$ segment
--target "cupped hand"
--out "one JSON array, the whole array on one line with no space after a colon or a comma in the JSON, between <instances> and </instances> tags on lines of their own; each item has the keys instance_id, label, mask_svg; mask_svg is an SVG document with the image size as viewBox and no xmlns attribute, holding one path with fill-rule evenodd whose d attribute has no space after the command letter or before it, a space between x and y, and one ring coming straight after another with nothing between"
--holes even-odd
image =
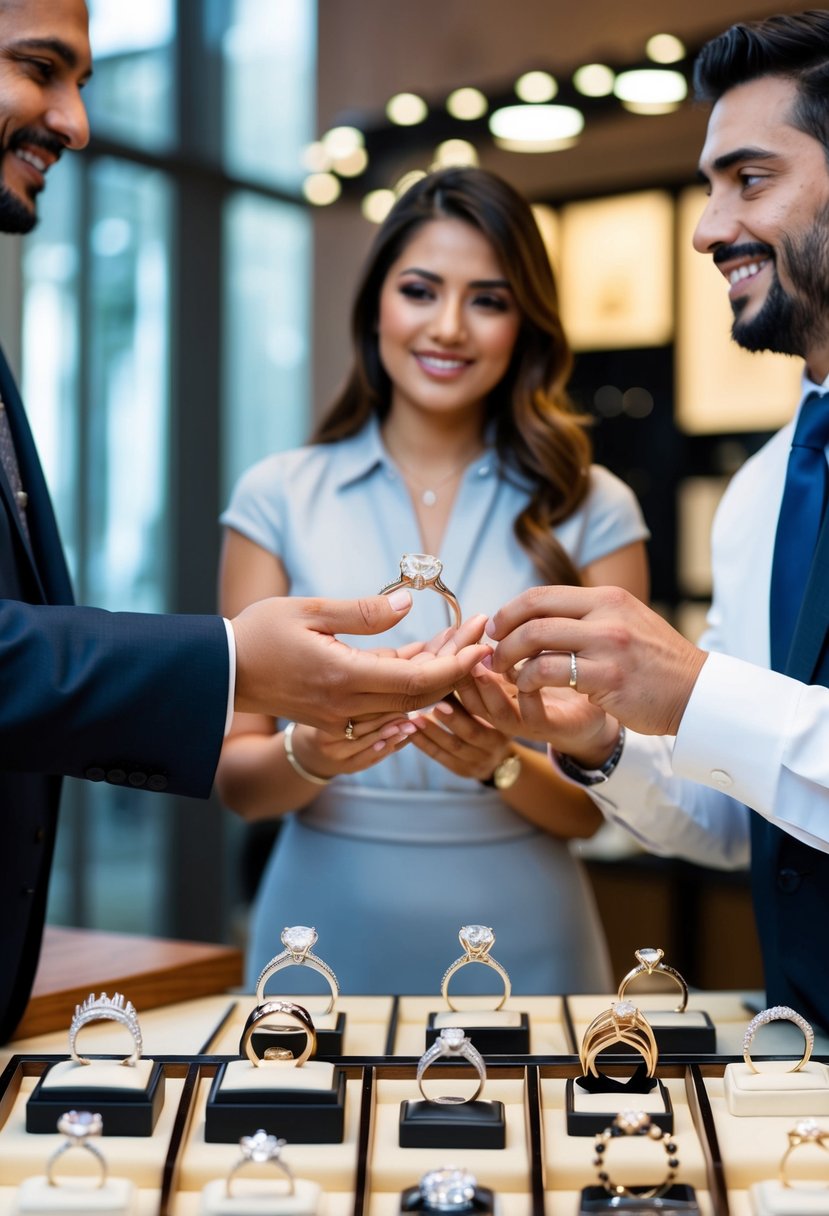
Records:
<instances>
[{"instance_id":1,"label":"cupped hand","mask_svg":"<svg viewBox=\"0 0 829 1216\"><path fill-rule=\"evenodd\" d=\"M512 751L511 737L469 713L461 702L454 698L438 702L430 713L417 715L412 720L419 732L411 738L412 744L458 776L484 781L489 779L496 768Z\"/></svg>"}]
</instances>

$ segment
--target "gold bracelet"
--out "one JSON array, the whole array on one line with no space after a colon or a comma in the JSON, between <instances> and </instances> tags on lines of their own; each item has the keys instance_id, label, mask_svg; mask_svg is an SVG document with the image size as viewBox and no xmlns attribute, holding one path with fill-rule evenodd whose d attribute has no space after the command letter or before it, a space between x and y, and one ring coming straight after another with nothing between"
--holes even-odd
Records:
<instances>
[{"instance_id":1,"label":"gold bracelet","mask_svg":"<svg viewBox=\"0 0 829 1216\"><path fill-rule=\"evenodd\" d=\"M292 736L297 724L291 720L286 726L283 733L284 751L287 760L296 773L305 780L311 783L322 786L328 785L333 778L326 778L315 775L306 770L295 755L293 748Z\"/></svg>"}]
</instances>

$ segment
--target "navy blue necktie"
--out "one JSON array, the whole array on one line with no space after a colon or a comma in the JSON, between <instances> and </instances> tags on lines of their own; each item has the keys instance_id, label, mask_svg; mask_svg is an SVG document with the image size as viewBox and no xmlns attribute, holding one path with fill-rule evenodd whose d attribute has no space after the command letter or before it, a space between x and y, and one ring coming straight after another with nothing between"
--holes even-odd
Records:
<instances>
[{"instance_id":1,"label":"navy blue necktie","mask_svg":"<svg viewBox=\"0 0 829 1216\"><path fill-rule=\"evenodd\" d=\"M771 665L774 670L784 672L809 575L826 504L829 479L825 449L829 442L829 394L810 393L802 405L790 452L775 541L770 590L770 623Z\"/></svg>"}]
</instances>

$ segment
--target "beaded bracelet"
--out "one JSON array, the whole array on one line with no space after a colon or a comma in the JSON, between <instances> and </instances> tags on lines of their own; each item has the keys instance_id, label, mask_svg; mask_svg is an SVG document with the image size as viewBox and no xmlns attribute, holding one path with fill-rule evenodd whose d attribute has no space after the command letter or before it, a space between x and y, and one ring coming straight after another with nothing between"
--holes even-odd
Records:
<instances>
[{"instance_id":1,"label":"beaded bracelet","mask_svg":"<svg viewBox=\"0 0 829 1216\"><path fill-rule=\"evenodd\" d=\"M669 1190L675 1178L679 1164L676 1145L671 1136L653 1123L649 1115L644 1112L628 1110L619 1113L611 1126L607 1127L597 1138L594 1147L596 1156L593 1161L600 1184L610 1195L641 1199L661 1197ZM606 1153L610 1141L623 1136L646 1136L655 1141L661 1141L666 1152L668 1171L663 1181L648 1189L634 1189L612 1182L606 1168Z\"/></svg>"}]
</instances>

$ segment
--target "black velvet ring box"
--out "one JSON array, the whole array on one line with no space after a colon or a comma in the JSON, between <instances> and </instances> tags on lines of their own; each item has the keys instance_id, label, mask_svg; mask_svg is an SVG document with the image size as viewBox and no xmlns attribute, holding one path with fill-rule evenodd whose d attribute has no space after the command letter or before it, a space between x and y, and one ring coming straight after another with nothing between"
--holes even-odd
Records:
<instances>
[{"instance_id":1,"label":"black velvet ring box","mask_svg":"<svg viewBox=\"0 0 829 1216\"><path fill-rule=\"evenodd\" d=\"M457 1018L451 1023L445 1021L446 1013L431 1012L428 1016L425 1038L426 1050L436 1041L442 1029L451 1024L463 1028L481 1054L485 1056L494 1055L525 1055L530 1053L530 1035L528 1014L520 1013L520 1022L516 1025L481 1025L467 1026L464 1021L464 1011L459 1011L452 1016ZM440 1015L444 1023L440 1026L435 1026L435 1020Z\"/></svg>"},{"instance_id":2,"label":"black velvet ring box","mask_svg":"<svg viewBox=\"0 0 829 1216\"><path fill-rule=\"evenodd\" d=\"M612 1213L626 1213L630 1216L646 1216L650 1213L659 1213L659 1216L699 1216L699 1209L694 1189L686 1184L675 1184L662 1196L649 1199L636 1196L612 1196L602 1187L597 1185L584 1188L581 1193L579 1212L579 1216L608 1216Z\"/></svg>"},{"instance_id":3,"label":"black velvet ring box","mask_svg":"<svg viewBox=\"0 0 829 1216\"><path fill-rule=\"evenodd\" d=\"M260 1088L223 1090L221 1085L227 1065L222 1064L216 1074L206 1103L205 1141L212 1143L233 1143L259 1128L291 1142L306 1143L339 1143L343 1141L346 1088L346 1075L343 1069L334 1069L334 1086L329 1089L292 1089L283 1087L266 1090Z\"/></svg>"},{"instance_id":4,"label":"black velvet ring box","mask_svg":"<svg viewBox=\"0 0 829 1216\"><path fill-rule=\"evenodd\" d=\"M463 1212L476 1216L494 1216L495 1208L495 1197L493 1191L489 1188L478 1185L475 1189L474 1197L469 1205L464 1207ZM401 1193L400 1213L419 1212L427 1213L434 1210L426 1206L420 1189L418 1185L408 1188Z\"/></svg>"},{"instance_id":5,"label":"black velvet ring box","mask_svg":"<svg viewBox=\"0 0 829 1216\"><path fill-rule=\"evenodd\" d=\"M305 1030L298 1030L295 1034L282 1032L271 1034L265 1031L254 1032L251 1038L253 1050L259 1058L263 1058L267 1048L276 1046L290 1050L295 1057L300 1055L306 1044L307 1036ZM323 1059L342 1056L346 1019L345 1013L341 1011L337 1014L335 1027L316 1029L316 1045L314 1059Z\"/></svg>"},{"instance_id":6,"label":"black velvet ring box","mask_svg":"<svg viewBox=\"0 0 829 1216\"><path fill-rule=\"evenodd\" d=\"M120 1088L107 1086L85 1087L79 1084L54 1086L44 1085L52 1066L41 1076L26 1105L26 1132L37 1134L55 1134L58 1118L70 1109L82 1109L101 1113L103 1121L103 1136L151 1136L163 1105L165 1086L163 1068L154 1061L146 1089Z\"/></svg>"},{"instance_id":7,"label":"black velvet ring box","mask_svg":"<svg viewBox=\"0 0 829 1216\"><path fill-rule=\"evenodd\" d=\"M399 1145L403 1148L464 1149L503 1149L506 1142L505 1115L503 1102L480 1100L449 1105L422 1100L414 1101L406 1100L401 1103L399 1126Z\"/></svg>"},{"instance_id":8,"label":"black velvet ring box","mask_svg":"<svg viewBox=\"0 0 829 1216\"><path fill-rule=\"evenodd\" d=\"M608 1091L608 1108L604 1110L578 1109L578 1080L568 1078L566 1085L565 1096L567 1133L571 1136L592 1136L600 1134L612 1123L617 1113L622 1109L641 1108L641 1104L635 1100L645 1093L657 1092L659 1096L655 1104L657 1109L650 1109L652 1103L648 1103L648 1113L653 1123L666 1133L672 1134L674 1129L674 1116L670 1094L661 1081L656 1078L655 1085L644 1090L640 1087L632 1089L618 1088Z\"/></svg>"}]
</instances>

